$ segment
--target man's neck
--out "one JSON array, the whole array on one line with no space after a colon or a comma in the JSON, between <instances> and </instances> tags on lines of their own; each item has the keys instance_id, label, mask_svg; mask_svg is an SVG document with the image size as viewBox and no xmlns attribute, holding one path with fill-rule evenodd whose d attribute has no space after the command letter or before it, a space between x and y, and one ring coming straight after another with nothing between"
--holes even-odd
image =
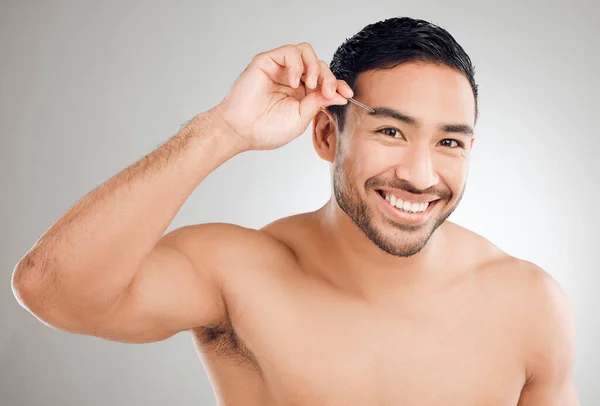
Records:
<instances>
[{"instance_id":1,"label":"man's neck","mask_svg":"<svg viewBox=\"0 0 600 406\"><path fill-rule=\"evenodd\" d=\"M421 287L427 288L440 279L439 271L443 262L442 255L445 240L444 225L440 226L433 234L421 251L409 257L401 257L392 255L382 250L372 241L363 232L338 205L333 197L328 203L315 212L326 251L326 261L330 266L325 266L326 275L336 286L365 298L377 298L389 291L397 292L405 287L412 292Z\"/></svg>"}]
</instances>

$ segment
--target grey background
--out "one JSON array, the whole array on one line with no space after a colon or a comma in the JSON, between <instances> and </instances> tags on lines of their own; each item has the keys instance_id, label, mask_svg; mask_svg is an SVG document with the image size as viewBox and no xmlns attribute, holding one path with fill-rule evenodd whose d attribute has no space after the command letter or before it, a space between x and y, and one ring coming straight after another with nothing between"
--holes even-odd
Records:
<instances>
[{"instance_id":1,"label":"grey background","mask_svg":"<svg viewBox=\"0 0 600 406\"><path fill-rule=\"evenodd\" d=\"M156 344L123 344L56 331L41 323L17 304L10 289L10 276L16 262L54 220L82 196L165 141L192 116L218 103L254 54L289 43L308 41L328 64L337 46L364 26L381 19L403 15L427 19L449 30L474 60L481 96L481 115L465 199L451 219L484 236L508 252L544 267L561 285L572 303L577 329L577 355L573 376L583 406L600 404L599 295L594 293L599 282L598 211L599 139L597 117L599 86L600 8L595 2L407 1L304 1L218 2L12 1L0 3L0 226L2 233L0 248L0 405L116 405L215 404L210 382L186 333ZM307 134L277 151L242 153L218 169L194 192L169 227L219 220L257 228L279 217L317 208L329 197L329 168L314 152Z\"/></svg>"}]
</instances>

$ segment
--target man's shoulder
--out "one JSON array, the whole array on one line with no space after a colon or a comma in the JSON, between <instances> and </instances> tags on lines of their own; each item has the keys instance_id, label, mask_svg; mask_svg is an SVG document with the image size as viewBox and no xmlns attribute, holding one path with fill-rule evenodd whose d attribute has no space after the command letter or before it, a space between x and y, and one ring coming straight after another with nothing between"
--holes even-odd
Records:
<instances>
[{"instance_id":1,"label":"man's shoulder","mask_svg":"<svg viewBox=\"0 0 600 406\"><path fill-rule=\"evenodd\" d=\"M445 221L445 238L450 244L450 250L454 256L461 261L467 261L467 267L477 270L485 270L489 267L503 266L510 263L514 258L507 254L486 238L475 232L450 221Z\"/></svg>"},{"instance_id":2,"label":"man's shoulder","mask_svg":"<svg viewBox=\"0 0 600 406\"><path fill-rule=\"evenodd\" d=\"M479 254L476 270L479 277L478 287L487 287L488 298L496 303L502 303L502 308L511 315L512 329L520 331L525 351L529 373L553 351L562 351L563 356L571 356L574 336L572 308L567 296L558 282L549 271L531 261L515 257L501 250L485 238L461 227L464 238L468 240L484 254Z\"/></svg>"},{"instance_id":3,"label":"man's shoulder","mask_svg":"<svg viewBox=\"0 0 600 406\"><path fill-rule=\"evenodd\" d=\"M523 305L529 305L534 302L543 303L553 300L561 289L558 283L551 274L540 266L530 261L512 256L500 250L497 254L490 258L488 262L484 264L484 269L493 274L495 281L499 282L499 286L503 286L504 290L507 294L511 294L515 298L519 298L523 301Z\"/></svg>"},{"instance_id":4,"label":"man's shoulder","mask_svg":"<svg viewBox=\"0 0 600 406\"><path fill-rule=\"evenodd\" d=\"M521 310L530 332L541 339L551 338L547 334L559 333L551 330L563 325L571 316L571 307L567 296L560 284L549 272L538 265L526 260L511 257L510 261L503 266L508 276L507 281L514 286L514 291L521 306Z\"/></svg>"},{"instance_id":5,"label":"man's shoulder","mask_svg":"<svg viewBox=\"0 0 600 406\"><path fill-rule=\"evenodd\" d=\"M286 244L267 230L251 228L228 223L204 223L185 226L174 230L162 238L170 240L170 244L174 245L183 252L199 266L207 266L207 263L212 263L217 268L240 267L248 269L254 266L262 268L272 263L288 262L294 258L294 254Z\"/></svg>"},{"instance_id":6,"label":"man's shoulder","mask_svg":"<svg viewBox=\"0 0 600 406\"><path fill-rule=\"evenodd\" d=\"M575 336L572 307L566 294L558 282L548 270L533 262L510 255L499 249L485 238L463 228L460 232L485 254L478 256L479 265L475 268L478 275L478 286L484 290L488 299L500 305L502 312L509 316L511 329L521 337L524 361L528 378L543 370L558 370L573 357Z\"/></svg>"},{"instance_id":7,"label":"man's shoulder","mask_svg":"<svg viewBox=\"0 0 600 406\"><path fill-rule=\"evenodd\" d=\"M458 242L458 249L465 256L472 258L478 272L489 276L497 283L505 282L508 289L514 293L521 291L526 295L525 300L531 301L535 297L544 302L555 300L560 295L562 291L558 283L549 272L531 261L513 256L499 248L491 241L475 232L451 222L450 231Z\"/></svg>"},{"instance_id":8,"label":"man's shoulder","mask_svg":"<svg viewBox=\"0 0 600 406\"><path fill-rule=\"evenodd\" d=\"M558 376L568 372L574 356L575 348L575 333L573 311L568 297L556 279L547 271L538 265L526 260L511 257L501 269L507 274L503 286L507 300L512 302L512 308L518 311L514 315L513 331L518 331L521 338L523 358L528 382L535 377Z\"/></svg>"}]
</instances>

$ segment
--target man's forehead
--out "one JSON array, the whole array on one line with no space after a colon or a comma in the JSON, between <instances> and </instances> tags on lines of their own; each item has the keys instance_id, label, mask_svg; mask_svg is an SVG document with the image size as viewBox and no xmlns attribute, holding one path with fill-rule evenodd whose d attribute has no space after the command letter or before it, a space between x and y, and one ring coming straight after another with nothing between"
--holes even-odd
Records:
<instances>
[{"instance_id":1,"label":"man's forehead","mask_svg":"<svg viewBox=\"0 0 600 406\"><path fill-rule=\"evenodd\" d=\"M464 84L469 85L468 81L464 74L456 69L442 64L424 61L412 61L403 63L391 68L381 68L368 70L357 75L356 84L366 86L365 90L370 87L379 83L384 82L388 84L393 82L398 84L417 83L421 81L434 79L437 83L444 82L448 84Z\"/></svg>"},{"instance_id":2,"label":"man's forehead","mask_svg":"<svg viewBox=\"0 0 600 406\"><path fill-rule=\"evenodd\" d=\"M373 108L378 108L384 113L390 113L392 109L400 112L403 116L416 119L404 121L417 125L433 120L442 121L458 122L472 126L475 119L475 102L473 92L469 82L465 75L455 69L442 65L424 62L409 62L390 69L366 71L358 75L355 85L355 99ZM374 117L393 117L394 114L370 114Z\"/></svg>"}]
</instances>

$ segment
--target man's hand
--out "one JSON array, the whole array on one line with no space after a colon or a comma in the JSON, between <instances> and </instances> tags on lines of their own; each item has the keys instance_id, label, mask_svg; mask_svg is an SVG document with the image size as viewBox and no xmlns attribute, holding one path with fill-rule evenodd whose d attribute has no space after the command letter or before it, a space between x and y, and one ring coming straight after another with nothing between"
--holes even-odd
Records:
<instances>
[{"instance_id":1,"label":"man's hand","mask_svg":"<svg viewBox=\"0 0 600 406\"><path fill-rule=\"evenodd\" d=\"M217 106L217 110L230 128L242 138L248 149L264 150L273 149L285 145L304 132L310 122L320 109L332 105L345 105L349 97L353 97L353 92L347 83L341 80L337 80L325 62L318 59L312 47L307 42L296 45L286 45L276 49L256 55L246 69L235 82L226 98ZM306 78L303 83L300 79L304 73Z\"/></svg>"}]
</instances>

